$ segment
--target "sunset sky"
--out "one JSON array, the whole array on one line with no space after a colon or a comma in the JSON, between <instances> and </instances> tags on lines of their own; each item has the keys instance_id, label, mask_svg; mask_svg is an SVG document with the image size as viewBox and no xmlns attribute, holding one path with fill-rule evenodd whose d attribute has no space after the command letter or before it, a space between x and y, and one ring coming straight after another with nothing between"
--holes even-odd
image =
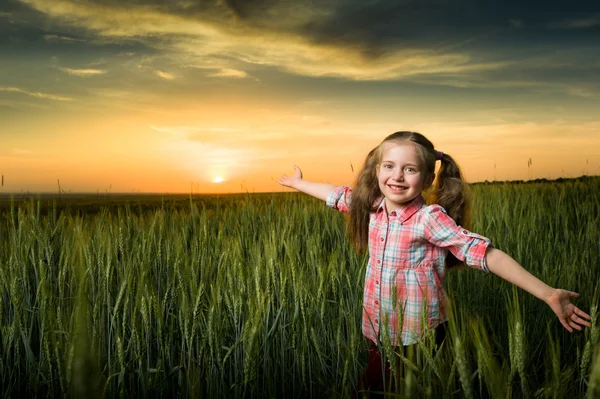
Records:
<instances>
[{"instance_id":1,"label":"sunset sky","mask_svg":"<svg viewBox=\"0 0 600 399\"><path fill-rule=\"evenodd\" d=\"M282 173L293 173L293 164L301 166L307 179L338 184L351 184L367 153L387 135L400 129L423 132L440 150L456 157L468 181L569 177L600 174L600 5L595 1L550 1L492 0L484 2L472 0L402 1L392 0L20 0L0 0L0 173L5 177L2 192L57 192L57 179L66 192L238 192L283 191L275 181Z\"/></svg>"}]
</instances>

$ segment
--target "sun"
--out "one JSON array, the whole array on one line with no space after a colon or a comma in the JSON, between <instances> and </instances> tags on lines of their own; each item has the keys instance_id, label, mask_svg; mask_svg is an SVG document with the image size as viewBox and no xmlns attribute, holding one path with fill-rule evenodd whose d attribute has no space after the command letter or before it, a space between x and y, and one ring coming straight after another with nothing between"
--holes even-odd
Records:
<instances>
[{"instance_id":1,"label":"sun","mask_svg":"<svg viewBox=\"0 0 600 399\"><path fill-rule=\"evenodd\" d=\"M213 178L213 183L218 183L216 184L224 182L225 179L222 177L218 176Z\"/></svg>"}]
</instances>

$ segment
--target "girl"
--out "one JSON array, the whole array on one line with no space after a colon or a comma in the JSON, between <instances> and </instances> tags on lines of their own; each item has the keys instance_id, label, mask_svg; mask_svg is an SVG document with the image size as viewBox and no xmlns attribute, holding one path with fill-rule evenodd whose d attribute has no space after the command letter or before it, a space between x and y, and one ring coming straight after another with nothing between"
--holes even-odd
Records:
<instances>
[{"instance_id":1,"label":"girl","mask_svg":"<svg viewBox=\"0 0 600 399\"><path fill-rule=\"evenodd\" d=\"M435 150L433 144L421 134L413 132L396 132L387 137L369 153L353 189L303 180L301 170L295 165L296 175L289 177L284 174L278 181L281 185L290 187L325 201L328 206L350 214L350 229L352 240L359 251L369 250L364 291L362 332L372 342L367 370L363 376L365 388L382 389L381 356L375 344L386 333L394 346L414 345L428 329L435 329L437 342L443 340L447 318L446 295L443 284L447 266L457 263L454 257L471 267L495 274L523 289L547 303L567 331L581 330L581 326L590 326L590 316L572 304L571 300L578 297L576 293L550 287L529 273L508 255L492 246L489 239L464 229L467 205L466 188L457 164L449 155ZM426 206L421 193L433 185L436 160L441 162L438 178L432 194L433 205Z\"/></svg>"}]
</instances>

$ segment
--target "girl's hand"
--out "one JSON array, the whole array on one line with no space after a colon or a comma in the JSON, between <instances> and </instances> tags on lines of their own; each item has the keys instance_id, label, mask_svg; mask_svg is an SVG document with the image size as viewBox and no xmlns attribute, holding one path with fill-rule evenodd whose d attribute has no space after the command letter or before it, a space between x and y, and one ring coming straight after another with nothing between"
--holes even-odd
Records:
<instances>
[{"instance_id":1,"label":"girl's hand","mask_svg":"<svg viewBox=\"0 0 600 399\"><path fill-rule=\"evenodd\" d=\"M579 294L570 291L559 289L555 289L546 302L558 317L564 328L570 332L573 332L573 329L581 330L583 326L589 327L590 325L589 321L591 317L571 303L571 299L579 298Z\"/></svg>"},{"instance_id":2,"label":"girl's hand","mask_svg":"<svg viewBox=\"0 0 600 399\"><path fill-rule=\"evenodd\" d=\"M302 181L302 172L300 168L298 166L294 165L295 172L294 176L289 177L285 174L284 174L276 181L280 184L291 188L297 188L296 184L301 181Z\"/></svg>"}]
</instances>

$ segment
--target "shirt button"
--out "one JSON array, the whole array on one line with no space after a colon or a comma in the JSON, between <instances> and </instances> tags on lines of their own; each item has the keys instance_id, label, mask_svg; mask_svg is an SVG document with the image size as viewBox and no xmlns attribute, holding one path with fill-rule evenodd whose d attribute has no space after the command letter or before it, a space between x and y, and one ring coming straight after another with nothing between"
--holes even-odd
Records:
<instances>
[{"instance_id":1,"label":"shirt button","mask_svg":"<svg viewBox=\"0 0 600 399\"><path fill-rule=\"evenodd\" d=\"M375 319L375 323L378 323L378 319Z\"/></svg>"},{"instance_id":2,"label":"shirt button","mask_svg":"<svg viewBox=\"0 0 600 399\"><path fill-rule=\"evenodd\" d=\"M377 263L380 264L381 262L381 260L377 260Z\"/></svg>"},{"instance_id":3,"label":"shirt button","mask_svg":"<svg viewBox=\"0 0 600 399\"><path fill-rule=\"evenodd\" d=\"M396 216L396 212L394 211L392 212L391 212L390 216Z\"/></svg>"},{"instance_id":4,"label":"shirt button","mask_svg":"<svg viewBox=\"0 0 600 399\"><path fill-rule=\"evenodd\" d=\"M378 305L379 304L377 300L375 300L374 304L375 302L375 305Z\"/></svg>"},{"instance_id":5,"label":"shirt button","mask_svg":"<svg viewBox=\"0 0 600 399\"><path fill-rule=\"evenodd\" d=\"M381 237L380 240L382 243L384 241L384 237Z\"/></svg>"},{"instance_id":6,"label":"shirt button","mask_svg":"<svg viewBox=\"0 0 600 399\"><path fill-rule=\"evenodd\" d=\"M468 231L467 230L463 230L462 233L464 234L468 234Z\"/></svg>"},{"instance_id":7,"label":"shirt button","mask_svg":"<svg viewBox=\"0 0 600 399\"><path fill-rule=\"evenodd\" d=\"M379 285L379 281L374 282L377 284L375 285Z\"/></svg>"}]
</instances>

